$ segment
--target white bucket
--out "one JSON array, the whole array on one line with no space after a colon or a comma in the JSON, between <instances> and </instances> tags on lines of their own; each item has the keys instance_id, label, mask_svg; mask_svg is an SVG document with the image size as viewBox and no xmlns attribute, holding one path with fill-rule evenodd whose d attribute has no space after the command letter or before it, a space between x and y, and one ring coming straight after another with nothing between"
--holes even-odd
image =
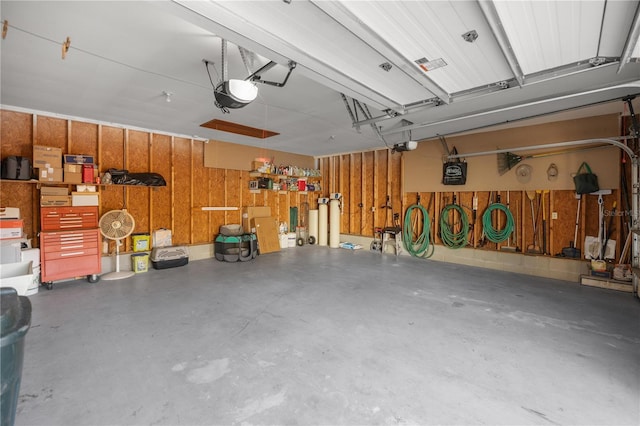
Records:
<instances>
[{"instance_id":1,"label":"white bucket","mask_svg":"<svg viewBox=\"0 0 640 426\"><path fill-rule=\"evenodd\" d=\"M284 233L285 234L279 234L279 244L281 249L287 248L288 246L288 234Z\"/></svg>"},{"instance_id":2,"label":"white bucket","mask_svg":"<svg viewBox=\"0 0 640 426\"><path fill-rule=\"evenodd\" d=\"M295 232L292 232L288 233L288 246L289 248L293 248L296 247L296 234Z\"/></svg>"}]
</instances>

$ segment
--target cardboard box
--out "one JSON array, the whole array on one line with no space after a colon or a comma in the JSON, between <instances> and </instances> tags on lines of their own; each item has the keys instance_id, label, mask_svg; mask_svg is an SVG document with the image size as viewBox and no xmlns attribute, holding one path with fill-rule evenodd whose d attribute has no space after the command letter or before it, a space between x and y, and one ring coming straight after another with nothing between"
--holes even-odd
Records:
<instances>
[{"instance_id":1,"label":"cardboard box","mask_svg":"<svg viewBox=\"0 0 640 426\"><path fill-rule=\"evenodd\" d=\"M22 219L5 219L0 221L0 239L5 239L22 238L23 234L23 225L24 223Z\"/></svg>"},{"instance_id":2,"label":"cardboard box","mask_svg":"<svg viewBox=\"0 0 640 426\"><path fill-rule=\"evenodd\" d=\"M42 206L71 206L71 196L65 195L41 195L41 199L40 204Z\"/></svg>"},{"instance_id":3,"label":"cardboard box","mask_svg":"<svg viewBox=\"0 0 640 426\"><path fill-rule=\"evenodd\" d=\"M271 212L270 207L266 206L267 207L244 207L242 215L242 226L245 233L255 233L255 228L252 227L251 222L252 219L258 217L271 217Z\"/></svg>"},{"instance_id":4,"label":"cardboard box","mask_svg":"<svg viewBox=\"0 0 640 426\"><path fill-rule=\"evenodd\" d=\"M93 156L78 154L65 154L64 157L64 163L67 164L76 164L80 165L85 164L93 164L94 162L94 158Z\"/></svg>"},{"instance_id":5,"label":"cardboard box","mask_svg":"<svg viewBox=\"0 0 640 426\"><path fill-rule=\"evenodd\" d=\"M0 228L22 228L24 224L24 223L23 219L2 219L4 220L0 220Z\"/></svg>"},{"instance_id":6,"label":"cardboard box","mask_svg":"<svg viewBox=\"0 0 640 426\"><path fill-rule=\"evenodd\" d=\"M252 161L252 165L251 170L254 171L259 171L265 166L265 162L263 161Z\"/></svg>"},{"instance_id":7,"label":"cardboard box","mask_svg":"<svg viewBox=\"0 0 640 426\"><path fill-rule=\"evenodd\" d=\"M76 187L76 191L79 192L84 192L95 193L96 191L96 186L94 185L88 185L84 184L82 185L77 185Z\"/></svg>"},{"instance_id":8,"label":"cardboard box","mask_svg":"<svg viewBox=\"0 0 640 426\"><path fill-rule=\"evenodd\" d=\"M40 190L42 196L43 195L52 195L65 196L69 195L68 188L69 187L62 187L46 186L42 186Z\"/></svg>"},{"instance_id":9,"label":"cardboard box","mask_svg":"<svg viewBox=\"0 0 640 426\"><path fill-rule=\"evenodd\" d=\"M0 240L0 264L14 263L23 261L22 254L22 244L27 240L19 238L17 239Z\"/></svg>"},{"instance_id":10,"label":"cardboard box","mask_svg":"<svg viewBox=\"0 0 640 426\"><path fill-rule=\"evenodd\" d=\"M82 167L82 183L94 183L94 165L92 164L83 164Z\"/></svg>"},{"instance_id":11,"label":"cardboard box","mask_svg":"<svg viewBox=\"0 0 640 426\"><path fill-rule=\"evenodd\" d=\"M34 269L40 266L40 248L30 248L26 249L22 248L20 255L20 260L18 261L24 262L31 261Z\"/></svg>"},{"instance_id":12,"label":"cardboard box","mask_svg":"<svg viewBox=\"0 0 640 426\"><path fill-rule=\"evenodd\" d=\"M20 209L15 207L0 207L0 219L19 219L21 218L20 213Z\"/></svg>"},{"instance_id":13,"label":"cardboard box","mask_svg":"<svg viewBox=\"0 0 640 426\"><path fill-rule=\"evenodd\" d=\"M63 171L62 167L56 168L58 167L52 167L44 168L42 167L37 169L38 171L38 180L41 182L63 182Z\"/></svg>"},{"instance_id":14,"label":"cardboard box","mask_svg":"<svg viewBox=\"0 0 640 426\"><path fill-rule=\"evenodd\" d=\"M33 168L55 168L62 169L62 150L59 148L43 146L33 145Z\"/></svg>"},{"instance_id":15,"label":"cardboard box","mask_svg":"<svg viewBox=\"0 0 640 426\"><path fill-rule=\"evenodd\" d=\"M18 294L23 296L26 295L28 288L33 284L33 274L32 261L22 262L6 264L0 264L0 279L3 287L12 287L16 289Z\"/></svg>"},{"instance_id":16,"label":"cardboard box","mask_svg":"<svg viewBox=\"0 0 640 426\"><path fill-rule=\"evenodd\" d=\"M63 176L65 183L78 184L82 184L82 165L74 164L64 164L63 170L64 172Z\"/></svg>"},{"instance_id":17,"label":"cardboard box","mask_svg":"<svg viewBox=\"0 0 640 426\"><path fill-rule=\"evenodd\" d=\"M99 193L77 192L72 192L71 199L71 206L99 206Z\"/></svg>"}]
</instances>

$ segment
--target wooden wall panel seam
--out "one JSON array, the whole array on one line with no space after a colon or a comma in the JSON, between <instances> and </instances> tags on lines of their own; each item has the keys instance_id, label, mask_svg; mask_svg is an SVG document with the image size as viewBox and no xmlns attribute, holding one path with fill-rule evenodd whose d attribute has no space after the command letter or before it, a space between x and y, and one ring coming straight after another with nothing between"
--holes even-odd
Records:
<instances>
[{"instance_id":1,"label":"wooden wall panel seam","mask_svg":"<svg viewBox=\"0 0 640 426\"><path fill-rule=\"evenodd\" d=\"M175 137L171 135L171 179L172 183L171 188L171 228L172 232L175 232L175 178L176 174L175 169Z\"/></svg>"}]
</instances>

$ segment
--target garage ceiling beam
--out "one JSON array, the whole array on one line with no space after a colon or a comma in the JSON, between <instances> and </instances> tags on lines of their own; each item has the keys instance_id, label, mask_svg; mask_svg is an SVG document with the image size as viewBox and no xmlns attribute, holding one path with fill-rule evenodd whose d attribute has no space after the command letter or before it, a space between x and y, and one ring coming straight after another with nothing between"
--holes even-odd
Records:
<instances>
[{"instance_id":1,"label":"garage ceiling beam","mask_svg":"<svg viewBox=\"0 0 640 426\"><path fill-rule=\"evenodd\" d=\"M478 3L489 26L495 38L498 43L503 54L519 86L524 86L524 75L520 65L515 55L509 39L504 28L494 4L493 1L487 0L480 0Z\"/></svg>"}]
</instances>

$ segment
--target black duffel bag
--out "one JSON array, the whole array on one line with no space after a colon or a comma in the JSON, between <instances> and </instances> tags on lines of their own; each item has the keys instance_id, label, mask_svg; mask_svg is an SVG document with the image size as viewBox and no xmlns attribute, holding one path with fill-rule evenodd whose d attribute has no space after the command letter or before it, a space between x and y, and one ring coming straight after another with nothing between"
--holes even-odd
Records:
<instances>
[{"instance_id":1,"label":"black duffel bag","mask_svg":"<svg viewBox=\"0 0 640 426\"><path fill-rule=\"evenodd\" d=\"M127 173L129 172L121 174L117 173L115 175L111 173L111 179L113 184L133 185L148 186L166 186L166 182L164 178L159 174L155 173Z\"/></svg>"}]
</instances>

